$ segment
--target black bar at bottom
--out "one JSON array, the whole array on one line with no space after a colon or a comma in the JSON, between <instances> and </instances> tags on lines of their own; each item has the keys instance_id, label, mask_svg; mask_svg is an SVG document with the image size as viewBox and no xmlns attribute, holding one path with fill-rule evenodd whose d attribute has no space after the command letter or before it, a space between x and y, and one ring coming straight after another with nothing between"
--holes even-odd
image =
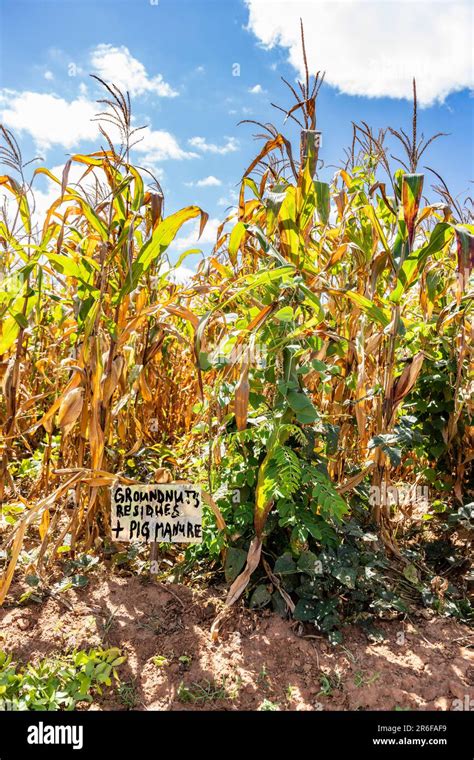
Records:
<instances>
[{"instance_id":1,"label":"black bar at bottom","mask_svg":"<svg viewBox=\"0 0 474 760\"><path fill-rule=\"evenodd\" d=\"M161 749L169 752L175 744L180 753L187 750L222 754L230 746L244 753L251 748L253 757L260 748L265 751L281 749L281 741L294 746L295 753L304 748L321 756L322 750L337 756L342 752L361 751L364 757L449 758L456 760L470 760L474 757L472 736L473 722L471 712L245 712L241 711L111 712L82 711L70 712L6 712L0 712L0 760L16 760L23 757L74 758L100 758L133 756L160 750L160 738L167 742Z\"/></svg>"}]
</instances>

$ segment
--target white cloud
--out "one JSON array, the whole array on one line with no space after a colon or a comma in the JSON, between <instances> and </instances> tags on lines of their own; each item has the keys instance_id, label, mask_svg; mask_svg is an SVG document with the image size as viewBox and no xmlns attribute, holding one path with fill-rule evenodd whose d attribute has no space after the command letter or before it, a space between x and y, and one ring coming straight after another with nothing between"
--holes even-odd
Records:
<instances>
[{"instance_id":1,"label":"white cloud","mask_svg":"<svg viewBox=\"0 0 474 760\"><path fill-rule=\"evenodd\" d=\"M196 136L189 139L188 142L191 146L203 152L224 155L228 153L238 151L238 142L235 138L231 137L226 138L226 143L221 146L207 142L204 137Z\"/></svg>"},{"instance_id":2,"label":"white cloud","mask_svg":"<svg viewBox=\"0 0 474 760\"><path fill-rule=\"evenodd\" d=\"M238 193L231 193L227 196L222 196L217 200L217 206L225 208L232 208L236 206L238 201Z\"/></svg>"},{"instance_id":3,"label":"white cloud","mask_svg":"<svg viewBox=\"0 0 474 760\"><path fill-rule=\"evenodd\" d=\"M124 46L116 47L109 44L99 44L91 54L91 62L96 72L107 82L112 82L123 90L128 90L130 95L137 96L150 92L161 97L174 97L179 94L163 79L161 73L151 77L143 64L131 54L128 48Z\"/></svg>"},{"instance_id":4,"label":"white cloud","mask_svg":"<svg viewBox=\"0 0 474 760\"><path fill-rule=\"evenodd\" d=\"M248 89L249 93L254 94L262 94L264 91L261 85L262 84L256 84L256 85Z\"/></svg>"},{"instance_id":5,"label":"white cloud","mask_svg":"<svg viewBox=\"0 0 474 760\"><path fill-rule=\"evenodd\" d=\"M171 133L164 130L154 130L148 126L136 133L136 139L142 138L141 141L136 143L134 150L144 154L144 162L152 166L166 159L179 160L198 157L196 153L183 150L176 139Z\"/></svg>"},{"instance_id":6,"label":"white cloud","mask_svg":"<svg viewBox=\"0 0 474 760\"><path fill-rule=\"evenodd\" d=\"M374 97L385 96L410 99L412 95L412 77L416 76L419 100L422 105L428 105L444 99L450 93L472 86L472 11L469 0L441 0L434 2L419 0L314 0L288 0L284 3L273 0L245 0L249 10L249 27L265 47L273 48L276 44L288 48L291 65L303 76L299 18L303 18L310 71L326 70L326 82L347 94Z\"/></svg>"},{"instance_id":7,"label":"white cloud","mask_svg":"<svg viewBox=\"0 0 474 760\"><path fill-rule=\"evenodd\" d=\"M54 79L54 73L49 70L48 70L44 72L44 78L49 81L50 81Z\"/></svg>"},{"instance_id":8,"label":"white cloud","mask_svg":"<svg viewBox=\"0 0 474 760\"><path fill-rule=\"evenodd\" d=\"M86 90L81 88L81 95L70 102L54 94L0 90L0 121L17 134L28 133L33 139L39 152L43 153L55 146L61 146L66 149L77 148L82 141L94 141L99 147L104 141L100 135L97 122L93 120L97 114L98 106L86 96ZM154 130L149 125L135 134L136 139L143 138L135 145L134 150L141 155L141 163L158 173L157 163L168 159L177 160L199 157L197 153L183 149L174 135L164 130ZM110 124L105 124L108 133L118 145L120 141L117 130Z\"/></svg>"},{"instance_id":9,"label":"white cloud","mask_svg":"<svg viewBox=\"0 0 474 760\"><path fill-rule=\"evenodd\" d=\"M196 186L194 187L212 187L221 186L222 184L221 180L212 175L201 179L194 182L187 182L184 184L190 187Z\"/></svg>"},{"instance_id":10,"label":"white cloud","mask_svg":"<svg viewBox=\"0 0 474 760\"><path fill-rule=\"evenodd\" d=\"M181 265L175 268L170 268L167 264L166 269L164 265L160 271L163 272L168 271L167 279L171 282L179 284L185 284L189 282L195 273L191 268Z\"/></svg>"},{"instance_id":11,"label":"white cloud","mask_svg":"<svg viewBox=\"0 0 474 760\"><path fill-rule=\"evenodd\" d=\"M196 222L191 230L187 235L176 238L172 245L172 250L179 252L194 248L200 248L203 246L214 246L217 239L217 230L222 221L216 218L210 218L207 222L206 226L200 238L198 240L199 228L199 222Z\"/></svg>"},{"instance_id":12,"label":"white cloud","mask_svg":"<svg viewBox=\"0 0 474 760\"><path fill-rule=\"evenodd\" d=\"M71 101L67 101L57 95L27 91L19 92L3 89L0 93L0 121L16 133L27 133L31 135L39 150L44 151L55 145L60 145L66 148L71 148L82 140L93 140L97 138L98 132L97 123L90 120L95 116L97 109L96 104L86 98L81 96Z\"/></svg>"},{"instance_id":13,"label":"white cloud","mask_svg":"<svg viewBox=\"0 0 474 760\"><path fill-rule=\"evenodd\" d=\"M219 179L212 175L197 181L195 186L202 187L219 186L223 183Z\"/></svg>"}]
</instances>

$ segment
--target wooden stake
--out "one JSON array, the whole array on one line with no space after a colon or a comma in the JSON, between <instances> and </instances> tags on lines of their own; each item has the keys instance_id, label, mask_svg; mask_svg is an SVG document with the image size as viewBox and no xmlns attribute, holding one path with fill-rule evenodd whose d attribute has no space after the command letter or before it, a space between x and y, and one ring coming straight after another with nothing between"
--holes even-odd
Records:
<instances>
[{"instance_id":1,"label":"wooden stake","mask_svg":"<svg viewBox=\"0 0 474 760\"><path fill-rule=\"evenodd\" d=\"M170 470L161 466L155 471L153 479L156 484L172 483L172 474ZM158 561L158 542L150 542L150 576L151 580L156 582L158 574L152 572L154 563Z\"/></svg>"}]
</instances>

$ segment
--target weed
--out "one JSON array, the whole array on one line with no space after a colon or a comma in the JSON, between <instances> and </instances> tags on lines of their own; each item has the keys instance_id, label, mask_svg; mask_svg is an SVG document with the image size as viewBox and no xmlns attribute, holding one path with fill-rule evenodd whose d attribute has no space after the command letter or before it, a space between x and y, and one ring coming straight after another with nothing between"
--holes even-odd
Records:
<instances>
[{"instance_id":1,"label":"weed","mask_svg":"<svg viewBox=\"0 0 474 760\"><path fill-rule=\"evenodd\" d=\"M190 667L192 662L192 657L189 655L185 654L178 656L178 661L180 664L182 669L185 670L189 670Z\"/></svg>"},{"instance_id":2,"label":"weed","mask_svg":"<svg viewBox=\"0 0 474 760\"><path fill-rule=\"evenodd\" d=\"M107 639L114 622L115 617L118 609L118 607L113 610L105 620L102 626L102 639L105 640Z\"/></svg>"},{"instance_id":3,"label":"weed","mask_svg":"<svg viewBox=\"0 0 474 760\"><path fill-rule=\"evenodd\" d=\"M6 709L23 710L74 710L79 702L92 702L94 695L102 695L104 686L111 687L113 679L118 682L117 668L126 660L118 648L105 649L95 649L74 651L70 654L56 657L48 657L35 664L21 665L13 661L10 655L0 650L0 702Z\"/></svg>"},{"instance_id":4,"label":"weed","mask_svg":"<svg viewBox=\"0 0 474 760\"><path fill-rule=\"evenodd\" d=\"M231 698L227 691L225 677L220 684L210 680L205 679L186 685L182 682L178 685L177 697L180 702L187 703L196 703L200 704L222 700Z\"/></svg>"},{"instance_id":5,"label":"weed","mask_svg":"<svg viewBox=\"0 0 474 760\"><path fill-rule=\"evenodd\" d=\"M332 695L334 689L338 690L342 688L342 677L339 671L337 670L332 673L328 675L321 673L320 678L321 689L318 694L318 696L326 696L328 697Z\"/></svg>"},{"instance_id":6,"label":"weed","mask_svg":"<svg viewBox=\"0 0 474 760\"><path fill-rule=\"evenodd\" d=\"M369 685L377 681L380 677L380 673L376 673L368 676L364 675L363 671L357 671L354 675L354 683L357 688L361 688L361 687Z\"/></svg>"},{"instance_id":7,"label":"weed","mask_svg":"<svg viewBox=\"0 0 474 760\"><path fill-rule=\"evenodd\" d=\"M294 686L290 685L289 684L286 690L286 699L290 702L294 701L297 697L298 693L298 689Z\"/></svg>"},{"instance_id":8,"label":"weed","mask_svg":"<svg viewBox=\"0 0 474 760\"><path fill-rule=\"evenodd\" d=\"M138 689L135 679L127 682L121 682L117 689L117 694L120 701L126 708L130 710L137 706L139 700Z\"/></svg>"},{"instance_id":9,"label":"weed","mask_svg":"<svg viewBox=\"0 0 474 760\"><path fill-rule=\"evenodd\" d=\"M267 699L264 699L257 709L259 711L279 711L280 707L278 703L273 702Z\"/></svg>"},{"instance_id":10,"label":"weed","mask_svg":"<svg viewBox=\"0 0 474 760\"><path fill-rule=\"evenodd\" d=\"M259 673L257 677L258 683L263 687L267 689L270 683L269 679L269 675L265 664L263 664Z\"/></svg>"},{"instance_id":11,"label":"weed","mask_svg":"<svg viewBox=\"0 0 474 760\"><path fill-rule=\"evenodd\" d=\"M165 656L161 655L157 655L152 658L153 663L156 667L161 668L167 666L169 663L168 659Z\"/></svg>"}]
</instances>

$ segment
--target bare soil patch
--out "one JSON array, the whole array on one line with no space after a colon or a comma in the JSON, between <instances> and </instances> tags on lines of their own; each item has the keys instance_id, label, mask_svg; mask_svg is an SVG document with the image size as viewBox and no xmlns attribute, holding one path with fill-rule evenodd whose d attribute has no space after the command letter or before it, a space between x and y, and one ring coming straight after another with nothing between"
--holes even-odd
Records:
<instances>
[{"instance_id":1,"label":"bare soil patch","mask_svg":"<svg viewBox=\"0 0 474 760\"><path fill-rule=\"evenodd\" d=\"M418 616L410 621L395 620L377 624L385 638L381 643L372 643L360 628L352 626L345 630L344 644L333 647L313 629L305 629L272 613L251 611L240 605L225 622L217 642L211 642L210 626L223 601L225 589L199 590L180 585L162 586L133 577L92 577L88 588L64 593L66 604L51 596L42 605L12 606L0 610L0 647L24 662L76 648L117 645L128 658L119 670L123 686L96 700L91 709L208 710L255 710L263 707L284 710L391 710L398 708L422 710L448 710L458 703L453 700L474 700L474 632L452 619Z\"/></svg>"}]
</instances>

